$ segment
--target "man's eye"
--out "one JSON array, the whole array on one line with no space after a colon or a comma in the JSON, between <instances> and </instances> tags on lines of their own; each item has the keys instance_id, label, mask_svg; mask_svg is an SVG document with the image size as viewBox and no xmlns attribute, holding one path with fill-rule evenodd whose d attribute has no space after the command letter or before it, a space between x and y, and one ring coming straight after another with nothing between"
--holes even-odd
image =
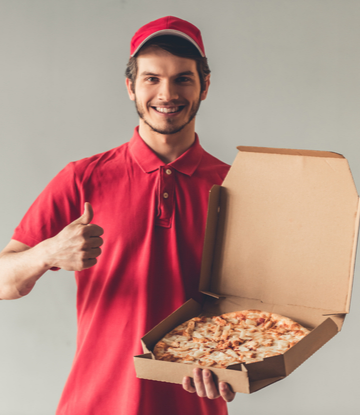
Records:
<instances>
[{"instance_id":1,"label":"man's eye","mask_svg":"<svg viewBox=\"0 0 360 415\"><path fill-rule=\"evenodd\" d=\"M178 79L177 77L177 81L180 83L183 83L191 81L190 80L190 78L186 77L179 77Z\"/></svg>"},{"instance_id":2,"label":"man's eye","mask_svg":"<svg viewBox=\"0 0 360 415\"><path fill-rule=\"evenodd\" d=\"M156 82L157 78L153 77L148 77L147 79L146 77L146 81L151 82Z\"/></svg>"}]
</instances>

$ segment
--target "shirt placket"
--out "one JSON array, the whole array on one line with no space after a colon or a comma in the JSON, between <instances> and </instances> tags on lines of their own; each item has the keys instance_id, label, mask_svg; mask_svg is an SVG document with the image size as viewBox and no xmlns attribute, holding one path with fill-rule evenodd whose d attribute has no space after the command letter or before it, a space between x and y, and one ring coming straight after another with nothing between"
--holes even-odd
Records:
<instances>
[{"instance_id":1,"label":"shirt placket","mask_svg":"<svg viewBox=\"0 0 360 415\"><path fill-rule=\"evenodd\" d=\"M160 177L159 178L158 208L156 220L156 225L164 227L171 227L171 221L173 213L174 205L175 181L175 172L173 168L166 166L160 166L159 173Z\"/></svg>"}]
</instances>

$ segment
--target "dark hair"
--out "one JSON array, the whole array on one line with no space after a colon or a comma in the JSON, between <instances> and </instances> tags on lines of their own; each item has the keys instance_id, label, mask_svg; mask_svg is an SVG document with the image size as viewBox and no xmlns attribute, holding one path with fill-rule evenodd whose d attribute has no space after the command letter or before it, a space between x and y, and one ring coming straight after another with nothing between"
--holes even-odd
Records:
<instances>
[{"instance_id":1,"label":"dark hair","mask_svg":"<svg viewBox=\"0 0 360 415\"><path fill-rule=\"evenodd\" d=\"M200 79L201 91L205 90L206 86L205 81L206 76L210 74L210 69L206 57L202 57L196 47L186 39L177 36L167 35L162 35L150 39L143 47L155 46L165 50L176 56L192 59L196 61L197 69ZM135 82L137 74L137 59L135 55L129 59L126 69L125 74L132 84L132 89L134 93Z\"/></svg>"}]
</instances>

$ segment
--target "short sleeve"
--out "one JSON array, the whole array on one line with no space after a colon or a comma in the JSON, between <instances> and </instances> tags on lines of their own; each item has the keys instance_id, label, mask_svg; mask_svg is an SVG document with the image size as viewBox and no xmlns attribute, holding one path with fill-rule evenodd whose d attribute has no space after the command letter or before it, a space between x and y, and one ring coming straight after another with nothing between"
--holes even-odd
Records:
<instances>
[{"instance_id":1,"label":"short sleeve","mask_svg":"<svg viewBox=\"0 0 360 415\"><path fill-rule=\"evenodd\" d=\"M44 240L54 236L62 230L66 226L77 218L82 215L81 208L82 204L78 181L75 172L74 163L69 163L66 167L55 176L33 203L15 230L12 239L16 240L32 247Z\"/></svg>"}]
</instances>

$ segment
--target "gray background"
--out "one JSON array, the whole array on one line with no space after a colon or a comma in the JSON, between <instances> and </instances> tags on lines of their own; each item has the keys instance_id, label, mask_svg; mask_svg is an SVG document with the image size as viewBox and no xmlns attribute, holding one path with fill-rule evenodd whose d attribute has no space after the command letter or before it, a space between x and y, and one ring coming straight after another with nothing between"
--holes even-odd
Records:
<instances>
[{"instance_id":1,"label":"gray background","mask_svg":"<svg viewBox=\"0 0 360 415\"><path fill-rule=\"evenodd\" d=\"M190 0L175 1L171 0L0 0L0 179L1 248L8 243L14 229L31 203L52 177L70 161L104 151L128 141L137 122L137 116L125 90L123 72L128 57L130 37L140 26L158 17L171 14L191 21L201 28L212 73L212 83L208 98L202 105L197 120L197 130L204 148L226 162L233 163L237 145L244 145L329 150L344 154L349 161L356 184L360 186L359 148L360 116L360 1L342 0L232 0L228 1ZM31 295L17 301L0 301L0 415L53 415L72 361L75 348L75 285L72 273L61 271L57 273L48 272L38 283ZM355 277L351 311L341 332L285 380L252 395L238 395L229 406L230 414L273 414L350 415L359 413L359 344L360 288L358 270Z\"/></svg>"}]
</instances>

